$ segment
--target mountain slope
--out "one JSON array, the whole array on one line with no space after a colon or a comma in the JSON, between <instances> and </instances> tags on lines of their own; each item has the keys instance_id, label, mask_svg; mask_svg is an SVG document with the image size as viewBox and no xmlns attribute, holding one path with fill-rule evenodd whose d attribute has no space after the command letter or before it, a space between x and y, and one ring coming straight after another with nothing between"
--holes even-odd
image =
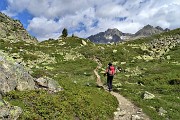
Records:
<instances>
[{"instance_id":1,"label":"mountain slope","mask_svg":"<svg viewBox=\"0 0 180 120\"><path fill-rule=\"evenodd\" d=\"M0 35L1 39L6 40L12 40L13 42L18 41L22 41L20 40L32 42L37 42L37 39L29 35L29 33L25 30L23 26L20 22L21 21L15 20L14 20L11 18L0 12Z\"/></svg>"},{"instance_id":2,"label":"mountain slope","mask_svg":"<svg viewBox=\"0 0 180 120\"><path fill-rule=\"evenodd\" d=\"M175 119L179 118L179 106L178 108L179 99L177 99L179 95L179 87L178 82L180 57L179 56L179 49L180 30L175 30L148 38L143 38L136 40L127 42L123 44L110 45L102 44L94 44L87 40L76 37L70 37L57 40L49 40L36 44L32 44L24 42L11 43L8 41L2 41L0 45L0 49L3 49L7 53L11 52L5 48L10 45L14 52L16 52L27 66L32 62L31 67L33 77L46 76L51 77L60 83L64 90L55 94L48 94L44 91L37 91L13 92L9 93L5 99L15 106L22 106L24 112L20 117L20 119L58 119L95 119L100 118L104 120L111 118L113 118L113 113L117 107L117 103L116 99L106 92L96 87L96 79L92 71L96 68L97 64L93 61L94 57L101 61L102 66L99 70L99 74L103 79L103 74L101 74L109 61L112 61L117 67L121 67L124 72L117 72L113 82L113 89L127 97L134 102L140 107L143 108L143 111L154 120L170 118ZM155 95L155 98L148 100L143 97L146 92L147 91ZM162 110L167 111L164 113L158 112ZM17 50L20 45L22 50ZM106 83L105 78L103 80L104 84Z\"/></svg>"},{"instance_id":3,"label":"mountain slope","mask_svg":"<svg viewBox=\"0 0 180 120\"><path fill-rule=\"evenodd\" d=\"M64 90L52 94L44 90L20 91L12 91L4 95L0 95L0 99L3 99L14 105L23 108L23 113L17 118L21 120L28 119L55 119L62 120L66 119L70 120L77 119L99 119L103 120L112 119L118 105L116 98L112 96L107 92L96 86L96 79L93 70L98 66L94 59L98 59L103 65L97 71L101 78L105 86L107 77L103 77L103 72L109 62L112 61L115 66L122 69L122 72L118 71L113 81L113 91L123 95L143 110L137 111L139 112L143 111L153 120L167 119L178 120L180 117L179 113L180 109L179 105L180 101L179 97L180 83L179 75L180 65L180 29L176 29L171 31L126 42L122 44L121 43L113 44L94 44L88 40L76 37L68 37L55 40L52 39L38 43L27 42L22 40L18 41L14 38L10 40L0 39L0 49L10 57L14 59L17 63L27 67L34 78L45 77L49 77L54 79L61 85ZM2 57L0 57L0 64L3 64ZM127 114L124 111L121 115ZM5 69L7 74L9 69ZM1 100L0 101L0 108L2 104ZM115 34L122 34L118 32Z\"/></svg>"},{"instance_id":4,"label":"mountain slope","mask_svg":"<svg viewBox=\"0 0 180 120\"><path fill-rule=\"evenodd\" d=\"M166 29L163 30L160 26L154 27L150 25L147 25L145 26L134 34L126 33L124 33L115 28L113 29L108 29L107 31L98 33L99 34L92 35L87 38L88 39L93 42L96 43L105 43L120 42L130 40L136 39L142 37L146 37L157 34L161 34L159 33L170 31L170 30L166 28Z\"/></svg>"},{"instance_id":5,"label":"mountain slope","mask_svg":"<svg viewBox=\"0 0 180 120\"><path fill-rule=\"evenodd\" d=\"M147 37L152 35L157 34L164 32L169 31L168 29L163 30L162 28L158 26L156 27L154 27L150 25L147 25L145 26L141 29L135 33L134 37Z\"/></svg>"},{"instance_id":6,"label":"mountain slope","mask_svg":"<svg viewBox=\"0 0 180 120\"><path fill-rule=\"evenodd\" d=\"M116 29L108 29L107 31L103 32L101 32L95 35L90 35L92 36L88 37L89 40L95 43L108 43L115 42L124 41L122 40L126 39L132 35L127 33L122 33L122 32L115 28Z\"/></svg>"}]
</instances>

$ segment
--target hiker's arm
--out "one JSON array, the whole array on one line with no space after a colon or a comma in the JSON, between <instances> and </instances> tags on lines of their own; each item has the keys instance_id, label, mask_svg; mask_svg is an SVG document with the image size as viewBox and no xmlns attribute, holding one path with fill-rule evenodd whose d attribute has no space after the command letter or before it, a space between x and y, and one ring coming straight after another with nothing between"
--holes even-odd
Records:
<instances>
[{"instance_id":1,"label":"hiker's arm","mask_svg":"<svg viewBox=\"0 0 180 120\"><path fill-rule=\"evenodd\" d=\"M104 74L104 76L106 76L108 71L108 68L107 68Z\"/></svg>"}]
</instances>

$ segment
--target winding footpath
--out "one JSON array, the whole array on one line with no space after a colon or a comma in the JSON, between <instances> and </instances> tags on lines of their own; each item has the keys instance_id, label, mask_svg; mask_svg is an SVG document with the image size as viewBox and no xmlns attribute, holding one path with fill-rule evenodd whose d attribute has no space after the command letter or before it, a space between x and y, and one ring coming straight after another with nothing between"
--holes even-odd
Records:
<instances>
[{"instance_id":1,"label":"winding footpath","mask_svg":"<svg viewBox=\"0 0 180 120\"><path fill-rule=\"evenodd\" d=\"M147 115L146 116L143 112L141 108L139 108L132 103L124 97L118 93L112 91L109 93L116 97L119 103L117 110L117 111L114 112L114 120L150 120L150 119ZM95 60L98 64L98 65L94 71L95 74L97 78L97 81L96 82L98 86L102 87L107 91L106 87L105 87L101 81L101 79L97 71L99 69L103 66L102 65L99 61L98 59L94 58L94 62Z\"/></svg>"}]
</instances>

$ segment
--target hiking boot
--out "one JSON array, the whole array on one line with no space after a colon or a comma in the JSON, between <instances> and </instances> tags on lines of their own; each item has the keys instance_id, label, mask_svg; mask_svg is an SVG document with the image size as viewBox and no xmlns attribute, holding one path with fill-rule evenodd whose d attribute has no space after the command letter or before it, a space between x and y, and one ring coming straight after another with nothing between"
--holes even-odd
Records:
<instances>
[{"instance_id":1,"label":"hiking boot","mask_svg":"<svg viewBox=\"0 0 180 120\"><path fill-rule=\"evenodd\" d=\"M109 92L113 91L111 90L113 89L109 89Z\"/></svg>"}]
</instances>

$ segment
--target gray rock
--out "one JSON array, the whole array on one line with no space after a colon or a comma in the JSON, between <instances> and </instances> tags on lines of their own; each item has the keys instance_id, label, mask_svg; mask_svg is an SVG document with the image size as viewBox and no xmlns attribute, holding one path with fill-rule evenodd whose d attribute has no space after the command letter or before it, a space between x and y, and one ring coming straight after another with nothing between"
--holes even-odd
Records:
<instances>
[{"instance_id":1,"label":"gray rock","mask_svg":"<svg viewBox=\"0 0 180 120\"><path fill-rule=\"evenodd\" d=\"M46 87L47 89L48 83L47 79L40 77L42 78L39 78L35 80L36 84L40 87Z\"/></svg>"},{"instance_id":2,"label":"gray rock","mask_svg":"<svg viewBox=\"0 0 180 120\"><path fill-rule=\"evenodd\" d=\"M82 45L87 45L87 44L83 39L82 41Z\"/></svg>"},{"instance_id":3,"label":"gray rock","mask_svg":"<svg viewBox=\"0 0 180 120\"><path fill-rule=\"evenodd\" d=\"M143 98L146 99L153 99L155 96L152 94L146 91L145 92Z\"/></svg>"},{"instance_id":4,"label":"gray rock","mask_svg":"<svg viewBox=\"0 0 180 120\"><path fill-rule=\"evenodd\" d=\"M22 113L22 109L20 107L16 106L12 106L7 102L3 100L0 100L0 120L15 120L19 118L19 117Z\"/></svg>"},{"instance_id":5,"label":"gray rock","mask_svg":"<svg viewBox=\"0 0 180 120\"><path fill-rule=\"evenodd\" d=\"M158 111L158 114L162 116L166 116L165 115L167 112L168 111L164 110L161 106Z\"/></svg>"},{"instance_id":6,"label":"gray rock","mask_svg":"<svg viewBox=\"0 0 180 120\"><path fill-rule=\"evenodd\" d=\"M142 118L138 115L132 115L132 116L131 120L142 120Z\"/></svg>"},{"instance_id":7,"label":"gray rock","mask_svg":"<svg viewBox=\"0 0 180 120\"><path fill-rule=\"evenodd\" d=\"M0 50L0 59L1 57L0 66L0 93L5 93L16 89L21 91L24 90L30 90L34 89L35 85L33 77L29 74L23 66L19 64L14 62L12 59L2 52Z\"/></svg>"},{"instance_id":8,"label":"gray rock","mask_svg":"<svg viewBox=\"0 0 180 120\"><path fill-rule=\"evenodd\" d=\"M62 90L62 87L58 84L59 83L51 78L46 77L42 77L40 78L39 78L35 80L37 87L41 89L41 88L44 89L45 89L51 92L58 92Z\"/></svg>"}]
</instances>

